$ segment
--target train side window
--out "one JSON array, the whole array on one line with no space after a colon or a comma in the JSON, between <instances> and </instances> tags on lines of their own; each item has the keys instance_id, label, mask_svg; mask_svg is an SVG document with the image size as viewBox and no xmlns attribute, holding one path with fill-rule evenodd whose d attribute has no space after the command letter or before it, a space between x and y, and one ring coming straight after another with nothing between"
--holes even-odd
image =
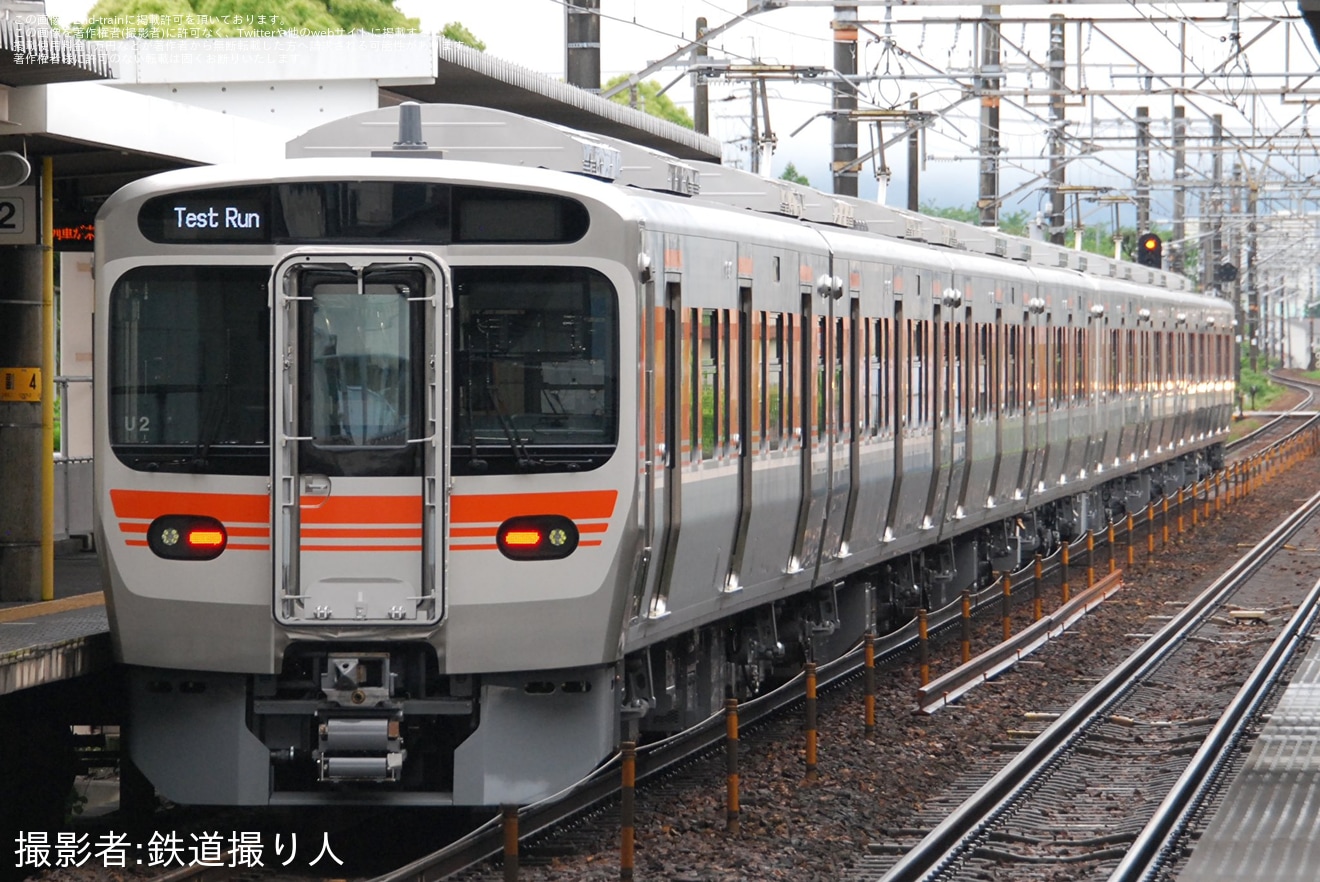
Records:
<instances>
[{"instance_id":1,"label":"train side window","mask_svg":"<svg viewBox=\"0 0 1320 882\"><path fill-rule=\"evenodd\" d=\"M972 326L974 330L973 373L971 388L973 405L972 416L976 420L991 414L992 403L990 399L993 386L990 375L991 365L993 365L990 332L991 326L985 323L979 323Z\"/></svg>"},{"instance_id":2,"label":"train side window","mask_svg":"<svg viewBox=\"0 0 1320 882\"><path fill-rule=\"evenodd\" d=\"M1017 415L1020 407L1020 376L1021 364L1020 341L1020 326L1010 324L1003 326L1004 345L1003 350L1004 393L1004 410L1007 415Z\"/></svg>"},{"instance_id":3,"label":"train side window","mask_svg":"<svg viewBox=\"0 0 1320 882\"><path fill-rule=\"evenodd\" d=\"M700 373L700 383L698 391L699 413L695 415L698 421L693 437L700 437L700 460L704 461L716 458L720 455L723 439L722 429L725 418L722 395L725 386L722 376L727 368L723 353L724 324L721 310L703 309L700 313L697 347L700 353L699 369Z\"/></svg>"},{"instance_id":4,"label":"train side window","mask_svg":"<svg viewBox=\"0 0 1320 882\"><path fill-rule=\"evenodd\" d=\"M1024 363L1023 377L1025 384L1024 392L1026 396L1024 402L1028 410L1034 412L1039 404L1039 364L1040 354L1038 350L1038 341L1039 329L1033 325L1028 327L1026 331L1026 344L1023 351Z\"/></svg>"},{"instance_id":5,"label":"train side window","mask_svg":"<svg viewBox=\"0 0 1320 882\"><path fill-rule=\"evenodd\" d=\"M760 311L748 313L750 327L743 330L749 335L750 351L750 361L745 381L746 402L750 425L743 430L751 432L751 444L745 448L749 454L756 455L767 449L766 442L768 429L767 420L767 409L766 380L768 369L768 360L766 342L766 312ZM744 300L744 306L750 306L750 301Z\"/></svg>"},{"instance_id":6,"label":"train side window","mask_svg":"<svg viewBox=\"0 0 1320 882\"><path fill-rule=\"evenodd\" d=\"M803 441L803 416L799 411L803 389L803 353L801 345L805 327L804 317L794 313L784 313L784 448L794 448Z\"/></svg>"},{"instance_id":7,"label":"train side window","mask_svg":"<svg viewBox=\"0 0 1320 882\"><path fill-rule=\"evenodd\" d=\"M750 308L752 293L750 287L743 286L739 292L739 309L729 312L730 352L729 356L730 366L727 382L728 392L728 423L726 431L730 456L749 455L753 449L749 443L748 433L752 430L750 408L752 399L750 394L752 366L751 345L751 333L752 316Z\"/></svg>"},{"instance_id":8,"label":"train side window","mask_svg":"<svg viewBox=\"0 0 1320 882\"><path fill-rule=\"evenodd\" d=\"M1164 378L1163 355L1163 332L1154 332L1153 337L1152 370L1153 380L1157 388L1162 388Z\"/></svg>"},{"instance_id":9,"label":"train side window","mask_svg":"<svg viewBox=\"0 0 1320 882\"><path fill-rule=\"evenodd\" d=\"M761 398L759 408L763 415L764 437L763 445L769 450L778 450L782 444L783 432L785 377L784 326L785 318L782 314L761 313L761 328L764 339L761 364L762 376Z\"/></svg>"},{"instance_id":10,"label":"train side window","mask_svg":"<svg viewBox=\"0 0 1320 882\"><path fill-rule=\"evenodd\" d=\"M910 320L909 325L909 334L908 387L910 391L909 406L909 424L925 426L930 424L932 415L931 390L933 379L932 372L937 368L930 353L931 343L931 323L926 320Z\"/></svg>"},{"instance_id":11,"label":"train side window","mask_svg":"<svg viewBox=\"0 0 1320 882\"><path fill-rule=\"evenodd\" d=\"M838 440L844 442L851 440L855 428L853 424L853 397L856 384L856 364L853 357L854 347L853 335L856 323L851 316L836 320L835 372L836 406L836 429ZM852 309L854 314L858 304L853 300Z\"/></svg>"},{"instance_id":12,"label":"train side window","mask_svg":"<svg viewBox=\"0 0 1320 882\"><path fill-rule=\"evenodd\" d=\"M1053 372L1051 384L1053 395L1053 403L1056 407L1061 406L1065 403L1067 395L1067 356L1066 349L1067 343L1066 328L1055 328L1052 333L1053 341L1053 349L1051 361Z\"/></svg>"},{"instance_id":13,"label":"train side window","mask_svg":"<svg viewBox=\"0 0 1320 882\"><path fill-rule=\"evenodd\" d=\"M877 340L876 345L876 424L882 432L892 431L894 375L894 359L893 320L889 318L881 318L876 323Z\"/></svg>"},{"instance_id":14,"label":"train side window","mask_svg":"<svg viewBox=\"0 0 1320 882\"><path fill-rule=\"evenodd\" d=\"M686 415L686 429L684 441L684 464L699 462L702 457L702 433L701 412L702 388L701 309L690 308L685 311L683 340L684 346L683 360L685 381L683 387L686 398L683 410Z\"/></svg>"},{"instance_id":15,"label":"train side window","mask_svg":"<svg viewBox=\"0 0 1320 882\"><path fill-rule=\"evenodd\" d=\"M811 392L814 396L813 430L812 439L819 442L827 436L827 383L832 383L832 378L827 372L827 356L829 345L826 316L816 316L814 326L812 363L814 367L814 375Z\"/></svg>"},{"instance_id":16,"label":"train side window","mask_svg":"<svg viewBox=\"0 0 1320 882\"><path fill-rule=\"evenodd\" d=\"M865 319L861 343L862 351L859 356L864 369L860 382L864 388L860 389L863 412L864 436L873 437L882 432L890 420L886 411L889 398L887 386L890 374L890 342L887 337L888 319Z\"/></svg>"},{"instance_id":17,"label":"train side window","mask_svg":"<svg viewBox=\"0 0 1320 882\"><path fill-rule=\"evenodd\" d=\"M665 302L654 307L655 326L652 346L655 362L652 385L654 401L655 448L660 465L665 468L672 468L675 464L677 429L676 391L672 384L678 373L675 334L675 304L679 302L680 288L675 282L665 282Z\"/></svg>"},{"instance_id":18,"label":"train side window","mask_svg":"<svg viewBox=\"0 0 1320 882\"><path fill-rule=\"evenodd\" d=\"M1083 402L1087 400L1089 394L1091 381L1089 367L1089 340L1083 328L1074 328L1073 335L1074 385L1073 398L1075 402Z\"/></svg>"}]
</instances>

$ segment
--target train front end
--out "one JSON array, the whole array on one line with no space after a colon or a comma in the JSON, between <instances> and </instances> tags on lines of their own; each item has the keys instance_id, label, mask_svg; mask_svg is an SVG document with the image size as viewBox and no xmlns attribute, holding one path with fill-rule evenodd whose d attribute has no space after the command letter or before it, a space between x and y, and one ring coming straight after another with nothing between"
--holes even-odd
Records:
<instances>
[{"instance_id":1,"label":"train front end","mask_svg":"<svg viewBox=\"0 0 1320 882\"><path fill-rule=\"evenodd\" d=\"M613 752L618 739L618 659L631 547L627 526L636 470L626 413L635 413L635 383L619 370L635 356L620 329L634 323L631 270L609 256L627 253L628 224L595 222L603 203L563 192L565 175L430 160L293 160L275 173L197 169L140 181L108 201L97 223L97 529L116 652L129 671L129 754L163 795L177 802L215 804L359 803L484 805L531 802L571 783Z\"/></svg>"}]
</instances>

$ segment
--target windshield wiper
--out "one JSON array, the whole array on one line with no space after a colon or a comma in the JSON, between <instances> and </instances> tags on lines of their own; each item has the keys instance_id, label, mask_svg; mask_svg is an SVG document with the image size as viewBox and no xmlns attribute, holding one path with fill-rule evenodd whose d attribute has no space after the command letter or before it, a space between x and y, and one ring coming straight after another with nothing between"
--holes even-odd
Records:
<instances>
[{"instance_id":1,"label":"windshield wiper","mask_svg":"<svg viewBox=\"0 0 1320 882\"><path fill-rule=\"evenodd\" d=\"M532 457L526 450L526 446L511 418L506 413L493 383L487 377L484 382L486 391L495 409L497 417L519 468L528 469L544 465L541 461Z\"/></svg>"}]
</instances>

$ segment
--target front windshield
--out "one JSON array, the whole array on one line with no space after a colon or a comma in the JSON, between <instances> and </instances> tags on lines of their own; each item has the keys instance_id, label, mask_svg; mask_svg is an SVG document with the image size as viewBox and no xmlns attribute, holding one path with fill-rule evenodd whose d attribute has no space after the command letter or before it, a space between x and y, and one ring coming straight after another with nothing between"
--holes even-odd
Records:
<instances>
[{"instance_id":1,"label":"front windshield","mask_svg":"<svg viewBox=\"0 0 1320 882\"><path fill-rule=\"evenodd\" d=\"M135 469L264 475L268 470L269 326L267 303L268 267L167 266L136 267L117 281L110 302L110 439L116 455Z\"/></svg>"}]
</instances>

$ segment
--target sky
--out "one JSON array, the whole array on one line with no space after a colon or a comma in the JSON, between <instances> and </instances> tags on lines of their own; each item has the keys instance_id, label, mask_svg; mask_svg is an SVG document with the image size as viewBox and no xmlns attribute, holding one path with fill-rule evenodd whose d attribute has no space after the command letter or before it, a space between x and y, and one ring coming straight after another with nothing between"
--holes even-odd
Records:
<instances>
[{"instance_id":1,"label":"sky","mask_svg":"<svg viewBox=\"0 0 1320 882\"><path fill-rule=\"evenodd\" d=\"M487 44L487 52L559 80L564 76L564 10L560 0L398 0L396 6L432 33L457 20ZM922 109L949 106L951 110L924 137L920 179L922 203L970 209L977 199L978 105L973 101L957 104L957 87L938 78L913 86L890 79L861 87L878 107L905 103L908 88L923 88ZM749 0L602 0L602 79L637 71L683 46L694 35L696 19L704 16L712 29L739 18ZM1164 18L1164 5L1118 3L1111 7L1085 6L1086 15L1150 15L1151 25L1137 25L1131 46L1103 47L1115 64L1107 71L1093 67L1100 31L1086 33L1088 87L1131 88L1134 73L1143 63L1161 70L1214 70L1230 53L1227 22L1192 26L1189 58L1178 53L1178 29ZM1041 171L1047 146L1041 118L1046 112L1036 91L1046 84L1038 66L1045 58L1044 26L1004 25L1004 40L1017 42L1032 61L1019 64L1017 96L1005 95L1005 109L1015 101L1023 107L1011 123L1005 111L1000 193L1014 193L1001 210L1034 214L1042 205ZM881 73L968 68L973 62L972 30L946 20L959 13L975 15L981 7L950 8L932 5L918 12L909 4L894 12L915 22L893 28L894 41L886 45L887 27L877 21L861 38L861 70ZM819 2L766 12L745 19L712 41L712 53L738 63L748 60L832 68L831 5ZM819 189L830 190L831 125L825 115L832 99L828 85L817 81L771 83L770 122L778 139L770 173L778 176L790 161ZM745 145L750 101L746 86L718 84L711 87L712 134L726 144L725 162L749 166ZM1069 132L1112 137L1120 146L1130 145L1134 128L1121 117L1129 110L1102 101L1069 107ZM1129 146L1071 166L1068 181L1130 189L1134 160ZM906 146L900 143L887 152L893 175L883 201L896 205L906 204ZM651 74L680 106L691 108L692 89L681 68L671 67ZM93 0L47 0L48 13L66 21L83 19ZM1156 94L1127 102L1151 104L1152 116L1168 127L1175 98ZM858 175L862 197L879 198L873 165ZM1222 17L1227 4L1184 2L1177 6ZM1257 72L1276 61L1263 42L1252 49ZM1215 107L1192 106L1188 117L1204 130ZM883 19L884 5L872 3L862 7L862 19ZM874 128L864 125L858 135L862 153L874 144ZM1242 8L1292 10L1293 4L1256 2ZM1092 222L1108 223L1112 210L1094 205ZM1270 129L1271 120L1242 122L1243 129ZM1003 6L1006 18L1026 8ZM1034 7L1041 16L1060 7ZM892 137L898 127L891 121L884 131ZM1070 48L1081 34L1069 32ZM1225 119L1233 126L1234 107ZM943 16L945 23L923 23Z\"/></svg>"}]
</instances>

